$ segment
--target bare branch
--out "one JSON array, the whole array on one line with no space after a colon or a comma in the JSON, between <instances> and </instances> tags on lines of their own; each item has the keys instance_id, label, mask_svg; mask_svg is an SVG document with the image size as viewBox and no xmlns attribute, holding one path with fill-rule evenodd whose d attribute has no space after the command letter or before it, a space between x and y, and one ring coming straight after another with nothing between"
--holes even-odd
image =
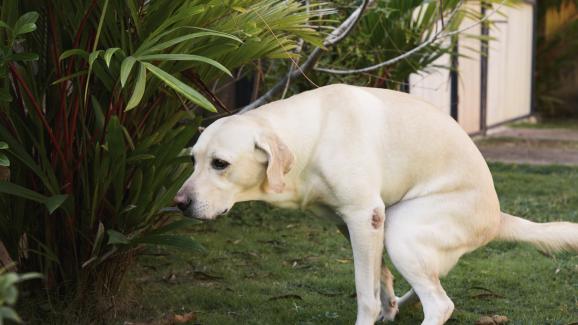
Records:
<instances>
[{"instance_id":1,"label":"bare branch","mask_svg":"<svg viewBox=\"0 0 578 325\"><path fill-rule=\"evenodd\" d=\"M307 71L311 69L318 60L323 52L322 48L316 47L307 58L304 63L295 69L292 66L287 74L273 86L263 95L259 98L241 109L239 113L243 113L258 107L264 104L272 98L277 93L282 90L289 81L303 74ZM323 43L324 47L329 47L336 44L342 40L351 32L353 28L358 22L368 5L372 4L376 0L363 0L362 4L344 21L326 37Z\"/></svg>"},{"instance_id":2,"label":"bare branch","mask_svg":"<svg viewBox=\"0 0 578 325\"><path fill-rule=\"evenodd\" d=\"M500 4L497 6L489 13L476 22L468 26L451 32L447 32L447 29L442 29L431 38L423 43L408 51L401 55L383 62L364 68L344 70L325 68L315 68L315 70L339 75L361 73L372 71L386 66L391 65L412 55L435 42L442 40L466 31L486 21L503 7L507 0L502 0ZM463 1L461 1L459 5L452 11L448 20L451 20L456 13L458 8L462 5Z\"/></svg>"}]
</instances>

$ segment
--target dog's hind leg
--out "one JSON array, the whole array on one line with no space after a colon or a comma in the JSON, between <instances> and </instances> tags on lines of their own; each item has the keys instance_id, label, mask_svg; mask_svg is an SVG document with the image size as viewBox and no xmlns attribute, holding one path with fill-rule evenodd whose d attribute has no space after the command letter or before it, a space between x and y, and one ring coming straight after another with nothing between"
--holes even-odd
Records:
<instances>
[{"instance_id":1,"label":"dog's hind leg","mask_svg":"<svg viewBox=\"0 0 578 325\"><path fill-rule=\"evenodd\" d=\"M428 200L420 200L430 207L428 211L421 202L403 203L394 208L388 209L388 223L385 237L388 254L395 267L408 282L419 298L423 307L424 319L422 325L440 325L445 323L451 315L454 309L454 304L448 296L442 286L439 279L451 269L468 248L458 240L467 237L462 235L467 232L461 228L447 226L448 222L452 224L456 220L440 217L438 213L453 213L448 211L441 205L436 206ZM412 296L410 294L404 297L408 298Z\"/></svg>"},{"instance_id":2,"label":"dog's hind leg","mask_svg":"<svg viewBox=\"0 0 578 325\"><path fill-rule=\"evenodd\" d=\"M394 238L399 245L393 245L388 241L388 251L391 259L396 268L409 283L419 298L423 307L424 319L422 325L440 325L445 323L452 314L454 307L453 303L444 290L439 280L440 274L437 263L441 258L437 250L412 243L413 238L404 241L400 238Z\"/></svg>"},{"instance_id":3,"label":"dog's hind leg","mask_svg":"<svg viewBox=\"0 0 578 325\"><path fill-rule=\"evenodd\" d=\"M399 310L398 297L396 297L394 292L393 283L394 278L391 272L386 265L383 265L381 275L381 290L380 294L381 306L381 310L380 319L388 321L393 321Z\"/></svg>"}]
</instances>

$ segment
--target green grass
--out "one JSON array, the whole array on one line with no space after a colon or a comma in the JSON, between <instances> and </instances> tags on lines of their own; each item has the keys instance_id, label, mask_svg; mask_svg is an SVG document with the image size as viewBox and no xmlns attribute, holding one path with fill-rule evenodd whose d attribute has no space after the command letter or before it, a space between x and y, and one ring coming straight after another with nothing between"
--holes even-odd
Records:
<instances>
[{"instance_id":1,"label":"green grass","mask_svg":"<svg viewBox=\"0 0 578 325\"><path fill-rule=\"evenodd\" d=\"M531 139L511 137L487 137L485 138L480 138L475 140L476 145L479 147L484 146L488 147L489 146L518 145L535 148L554 148L575 150L578 149L578 142L576 141L555 140L551 139Z\"/></svg>"},{"instance_id":2,"label":"green grass","mask_svg":"<svg viewBox=\"0 0 578 325\"><path fill-rule=\"evenodd\" d=\"M515 128L524 128L547 129L574 129L574 130L578 129L578 119L572 118L566 119L548 119L541 121L537 123L523 122L518 122L510 124L509 126Z\"/></svg>"},{"instance_id":3,"label":"green grass","mask_svg":"<svg viewBox=\"0 0 578 325\"><path fill-rule=\"evenodd\" d=\"M128 317L132 320L153 319L170 312L181 313L195 310L199 324L351 324L355 321L356 307L351 252L348 244L332 224L295 211L271 208L261 203L239 204L228 216L199 225L190 232L208 248L206 255L169 251L167 255L141 257L139 267L130 275L138 301ZM510 243L493 243L465 256L443 282L444 287L457 306L449 324L473 324L480 316L498 314L507 316L513 324L568 324L578 321L578 256L567 253L551 258L543 256L530 246ZM564 167L542 167L493 164L491 168L504 210L534 220L545 221L562 219L578 222L578 168ZM396 324L418 324L422 317L421 308L417 305L401 311ZM396 289L399 295L409 288L404 280L397 276Z\"/></svg>"}]
</instances>

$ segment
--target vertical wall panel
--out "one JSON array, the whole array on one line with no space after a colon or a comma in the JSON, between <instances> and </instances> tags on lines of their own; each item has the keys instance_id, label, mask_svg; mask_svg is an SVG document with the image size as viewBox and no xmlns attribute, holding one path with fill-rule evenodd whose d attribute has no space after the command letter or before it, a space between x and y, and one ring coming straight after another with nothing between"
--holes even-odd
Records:
<instances>
[{"instance_id":1,"label":"vertical wall panel","mask_svg":"<svg viewBox=\"0 0 578 325\"><path fill-rule=\"evenodd\" d=\"M532 44L533 7L528 4L522 4L512 8L508 7L502 10L507 17L499 17L495 24L490 30L490 36L497 40L490 42L488 62L488 96L487 125L491 126L505 121L530 114L531 110Z\"/></svg>"},{"instance_id":2,"label":"vertical wall panel","mask_svg":"<svg viewBox=\"0 0 578 325\"><path fill-rule=\"evenodd\" d=\"M410 93L415 96L420 98L432 104L441 109L449 115L450 113L450 93L449 70L447 69L434 67L435 68L430 68L426 71L419 74L412 74L409 79ZM450 66L450 55L443 55L434 62L433 65Z\"/></svg>"},{"instance_id":3,"label":"vertical wall panel","mask_svg":"<svg viewBox=\"0 0 578 325\"><path fill-rule=\"evenodd\" d=\"M460 35L459 42L458 72L459 77L458 82L458 120L460 125L469 133L474 133L480 131L480 91L481 83L480 54L480 40L475 38L469 37L474 35L479 36L481 33L481 25L477 25L466 32L466 34ZM474 20L467 18L462 23L462 28L468 26L475 24ZM479 3L469 4L470 8L480 10Z\"/></svg>"},{"instance_id":4,"label":"vertical wall panel","mask_svg":"<svg viewBox=\"0 0 578 325\"><path fill-rule=\"evenodd\" d=\"M501 7L501 14L494 14L491 18L494 24L489 31L492 39L489 43L487 98L486 125L490 126L513 119L526 116L531 113L531 99L533 23L533 8L531 4L523 3L514 7ZM458 122L469 133L479 132L481 123L481 69L480 40L462 35L459 40L458 75ZM432 68L424 72L410 76L410 93L431 103L450 115L451 98L450 75L449 70L441 68ZM444 55L433 64L450 67L450 55ZM477 25L466 32L470 35L481 35L481 25ZM476 23L473 20L465 19L462 28ZM479 6L479 3L469 5Z\"/></svg>"}]
</instances>

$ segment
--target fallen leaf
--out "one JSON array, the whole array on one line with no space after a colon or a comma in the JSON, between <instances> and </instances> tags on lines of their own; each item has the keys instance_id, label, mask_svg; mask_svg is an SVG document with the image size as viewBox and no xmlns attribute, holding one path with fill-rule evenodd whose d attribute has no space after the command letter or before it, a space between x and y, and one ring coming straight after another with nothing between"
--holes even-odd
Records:
<instances>
[{"instance_id":1,"label":"fallen leaf","mask_svg":"<svg viewBox=\"0 0 578 325\"><path fill-rule=\"evenodd\" d=\"M477 320L475 324L478 325L494 325L496 324L492 318L493 317L487 316L482 316Z\"/></svg>"},{"instance_id":2,"label":"fallen leaf","mask_svg":"<svg viewBox=\"0 0 578 325\"><path fill-rule=\"evenodd\" d=\"M492 316L481 316L475 324L478 325L499 325L506 324L509 320L506 316L498 315L494 315Z\"/></svg>"},{"instance_id":3,"label":"fallen leaf","mask_svg":"<svg viewBox=\"0 0 578 325\"><path fill-rule=\"evenodd\" d=\"M501 324L506 324L509 320L506 316L500 315L493 315L492 318L495 323L496 324L500 325Z\"/></svg>"},{"instance_id":4,"label":"fallen leaf","mask_svg":"<svg viewBox=\"0 0 578 325\"><path fill-rule=\"evenodd\" d=\"M175 314L173 318L175 324L185 324L185 323L193 321L196 317L194 313L192 312L187 313L182 315Z\"/></svg>"}]
</instances>

